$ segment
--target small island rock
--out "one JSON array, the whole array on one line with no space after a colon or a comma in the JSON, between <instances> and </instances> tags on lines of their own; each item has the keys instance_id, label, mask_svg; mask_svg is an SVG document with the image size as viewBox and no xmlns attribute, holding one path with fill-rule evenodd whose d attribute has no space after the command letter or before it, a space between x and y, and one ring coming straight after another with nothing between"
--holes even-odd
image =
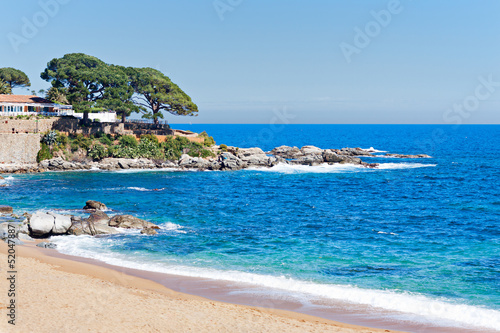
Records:
<instances>
[{"instance_id":1,"label":"small island rock","mask_svg":"<svg viewBox=\"0 0 500 333\"><path fill-rule=\"evenodd\" d=\"M84 210L97 210L102 211L107 210L107 206L104 204L100 202L92 200L88 200L86 203L86 206L83 207Z\"/></svg>"}]
</instances>

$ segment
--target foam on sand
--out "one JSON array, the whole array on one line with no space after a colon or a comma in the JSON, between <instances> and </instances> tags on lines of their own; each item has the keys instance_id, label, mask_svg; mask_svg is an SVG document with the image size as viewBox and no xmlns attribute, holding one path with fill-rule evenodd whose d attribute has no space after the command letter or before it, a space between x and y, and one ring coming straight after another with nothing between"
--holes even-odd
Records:
<instances>
[{"instance_id":1,"label":"foam on sand","mask_svg":"<svg viewBox=\"0 0 500 333\"><path fill-rule=\"evenodd\" d=\"M403 314L409 320L455 327L470 326L497 330L500 326L500 311L481 307L458 303L442 298L432 298L421 294L388 290L365 289L347 285L327 284L295 279L283 276L276 276L236 271L178 265L160 257L146 259L142 254L131 255L108 250L112 246L125 241L123 238L110 237L98 238L87 236L57 236L52 239L58 246L59 251L66 254L90 258L102 261L109 264L148 271L169 274L226 281L285 292L290 297L301 300L323 300L338 301L368 306L378 310ZM179 226L172 223L171 227L175 229Z\"/></svg>"}]
</instances>

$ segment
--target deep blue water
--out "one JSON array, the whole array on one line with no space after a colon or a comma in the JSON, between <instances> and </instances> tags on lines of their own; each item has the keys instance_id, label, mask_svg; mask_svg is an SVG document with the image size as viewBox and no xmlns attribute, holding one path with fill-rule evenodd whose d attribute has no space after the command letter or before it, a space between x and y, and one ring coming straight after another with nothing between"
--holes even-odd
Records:
<instances>
[{"instance_id":1,"label":"deep blue water","mask_svg":"<svg viewBox=\"0 0 500 333\"><path fill-rule=\"evenodd\" d=\"M365 157L366 161L383 163L379 171L351 166L277 167L265 170L247 170L231 172L191 172L153 171L48 173L36 175L15 175L5 180L9 186L1 189L0 204L11 204L19 212L58 208L76 213L90 199L105 202L116 213L132 214L163 226L158 237L148 237L134 233L106 238L60 237L57 241L62 252L96 258L110 263L170 273L248 283L278 290L287 297L319 302L340 300L387 310L402 310L411 320L482 326L492 329L500 328L500 126L354 125L288 125L279 127L267 125L180 125L175 127L199 132L206 130L217 142L242 147L260 146L267 151L278 145L315 145L321 148L370 147L393 153L427 153L434 158L414 160Z\"/></svg>"}]
</instances>

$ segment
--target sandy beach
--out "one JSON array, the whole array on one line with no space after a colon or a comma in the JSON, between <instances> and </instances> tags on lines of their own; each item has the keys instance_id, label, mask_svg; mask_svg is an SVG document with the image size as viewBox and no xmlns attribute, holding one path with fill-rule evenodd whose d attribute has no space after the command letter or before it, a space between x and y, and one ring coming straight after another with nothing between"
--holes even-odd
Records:
<instances>
[{"instance_id":1,"label":"sandy beach","mask_svg":"<svg viewBox=\"0 0 500 333\"><path fill-rule=\"evenodd\" d=\"M7 332L201 332L396 332L345 324L293 312L252 307L212 301L201 297L175 292L155 282L132 276L104 267L45 255L43 250L30 246L16 246L17 279L16 284L16 326L10 325L6 313L8 302L7 292L9 288L7 278L7 246L3 242L0 246L0 259L3 276L0 280L2 317L0 331Z\"/></svg>"}]
</instances>

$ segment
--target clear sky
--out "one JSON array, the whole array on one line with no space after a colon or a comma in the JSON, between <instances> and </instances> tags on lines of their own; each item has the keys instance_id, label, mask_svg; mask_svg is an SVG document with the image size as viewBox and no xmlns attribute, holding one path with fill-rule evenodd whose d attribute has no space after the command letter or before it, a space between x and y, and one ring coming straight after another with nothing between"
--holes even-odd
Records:
<instances>
[{"instance_id":1,"label":"clear sky","mask_svg":"<svg viewBox=\"0 0 500 333\"><path fill-rule=\"evenodd\" d=\"M39 78L48 61L68 53L80 52L95 56L108 63L138 67L151 67L161 70L190 95L199 107L199 117L166 117L172 123L429 123L445 124L466 123L500 123L500 1L496 0L401 0L367 1L335 0L180 0L136 1L70 0L12 1L0 0L2 16L0 23L0 67L15 67L27 73L35 91L51 86ZM17 89L14 93L27 94L27 90Z\"/></svg>"}]
</instances>

